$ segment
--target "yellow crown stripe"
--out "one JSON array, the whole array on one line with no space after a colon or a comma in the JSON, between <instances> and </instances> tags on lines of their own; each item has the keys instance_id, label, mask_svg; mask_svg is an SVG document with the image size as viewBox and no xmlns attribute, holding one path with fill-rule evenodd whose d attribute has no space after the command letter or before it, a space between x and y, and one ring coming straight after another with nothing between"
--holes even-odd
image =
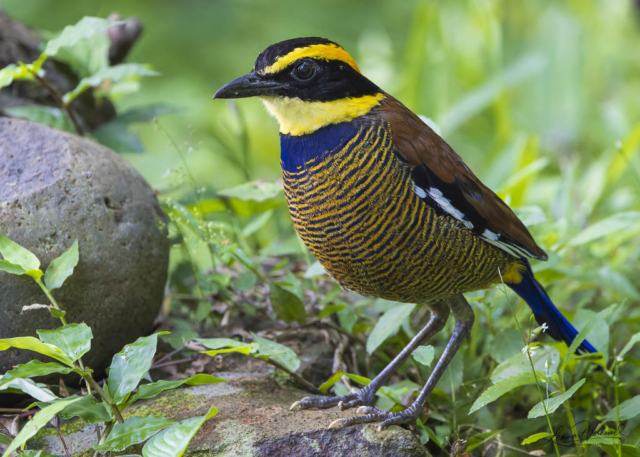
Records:
<instances>
[{"instance_id":1,"label":"yellow crown stripe","mask_svg":"<svg viewBox=\"0 0 640 457\"><path fill-rule=\"evenodd\" d=\"M297 48L285 55L280 57L271 65L264 68L261 73L266 74L273 74L282 71L292 63L299 59L307 57L328 60L339 60L348 64L355 70L361 72L353 58L342 48L333 44L317 44L306 47Z\"/></svg>"}]
</instances>

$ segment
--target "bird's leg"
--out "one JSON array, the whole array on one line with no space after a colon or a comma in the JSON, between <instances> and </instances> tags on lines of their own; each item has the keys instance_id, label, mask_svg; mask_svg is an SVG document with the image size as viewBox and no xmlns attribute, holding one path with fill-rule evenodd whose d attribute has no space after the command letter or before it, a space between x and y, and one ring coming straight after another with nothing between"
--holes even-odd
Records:
<instances>
[{"instance_id":1,"label":"bird's leg","mask_svg":"<svg viewBox=\"0 0 640 457\"><path fill-rule=\"evenodd\" d=\"M360 423L379 422L378 431L389 425L397 424L412 423L423 414L423 409L427 399L462 343L469 337L474 320L474 313L464 297L460 294L452 297L448 302L450 308L454 315L455 321L455 326L452 336L443 353L418 397L411 406L402 412L394 413L383 412L369 405L359 407L357 412L362 415L334 421L330 426L347 426Z\"/></svg>"},{"instance_id":2,"label":"bird's leg","mask_svg":"<svg viewBox=\"0 0 640 457\"><path fill-rule=\"evenodd\" d=\"M390 363L366 386L357 392L342 396L335 397L321 396L306 397L299 401L293 403L291 407L292 410L299 406L300 409L323 408L329 408L337 405L342 410L364 405L369 406L375 406L375 393L386 381L407 359L411 354L419 345L432 337L443 328L449 315L449 307L443 303L440 302L428 305L431 311L431 317L428 323Z\"/></svg>"}]
</instances>

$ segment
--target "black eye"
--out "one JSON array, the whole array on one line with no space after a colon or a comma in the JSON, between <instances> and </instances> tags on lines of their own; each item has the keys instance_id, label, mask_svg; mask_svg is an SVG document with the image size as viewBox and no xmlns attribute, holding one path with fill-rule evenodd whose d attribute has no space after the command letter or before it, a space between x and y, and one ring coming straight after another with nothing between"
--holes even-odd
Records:
<instances>
[{"instance_id":1,"label":"black eye","mask_svg":"<svg viewBox=\"0 0 640 457\"><path fill-rule=\"evenodd\" d=\"M310 61L307 60L303 61L295 67L293 73L296 78L303 80L308 80L314 75L316 68L315 64Z\"/></svg>"}]
</instances>

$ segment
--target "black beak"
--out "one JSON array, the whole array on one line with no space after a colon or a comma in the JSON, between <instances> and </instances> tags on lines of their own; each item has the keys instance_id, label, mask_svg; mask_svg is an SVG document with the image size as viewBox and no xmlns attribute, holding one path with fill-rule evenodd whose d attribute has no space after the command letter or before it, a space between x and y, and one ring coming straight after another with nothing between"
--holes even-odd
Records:
<instances>
[{"instance_id":1,"label":"black beak","mask_svg":"<svg viewBox=\"0 0 640 457\"><path fill-rule=\"evenodd\" d=\"M257 73L253 72L236 79L228 83L222 87L214 94L213 99L230 99L251 97L258 96L264 96L277 95L275 91L286 87L286 84L271 81L264 79Z\"/></svg>"}]
</instances>

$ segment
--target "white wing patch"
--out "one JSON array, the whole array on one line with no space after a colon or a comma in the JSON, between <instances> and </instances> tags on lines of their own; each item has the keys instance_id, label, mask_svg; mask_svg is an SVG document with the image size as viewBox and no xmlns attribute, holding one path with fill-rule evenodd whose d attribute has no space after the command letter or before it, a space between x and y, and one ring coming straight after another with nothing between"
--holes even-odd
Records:
<instances>
[{"instance_id":1,"label":"white wing patch","mask_svg":"<svg viewBox=\"0 0 640 457\"><path fill-rule=\"evenodd\" d=\"M437 203L440 208L456 219L460 221L469 229L473 229L474 225L462 212L452 205L451 201L445 197L443 193L438 188L431 187L427 190L423 189L413 182L414 187L413 190L415 194L424 199L428 196ZM479 236L484 240L510 254L518 258L525 257L536 257L534 254L522 247L510 242L500 240L502 234L486 229Z\"/></svg>"}]
</instances>

